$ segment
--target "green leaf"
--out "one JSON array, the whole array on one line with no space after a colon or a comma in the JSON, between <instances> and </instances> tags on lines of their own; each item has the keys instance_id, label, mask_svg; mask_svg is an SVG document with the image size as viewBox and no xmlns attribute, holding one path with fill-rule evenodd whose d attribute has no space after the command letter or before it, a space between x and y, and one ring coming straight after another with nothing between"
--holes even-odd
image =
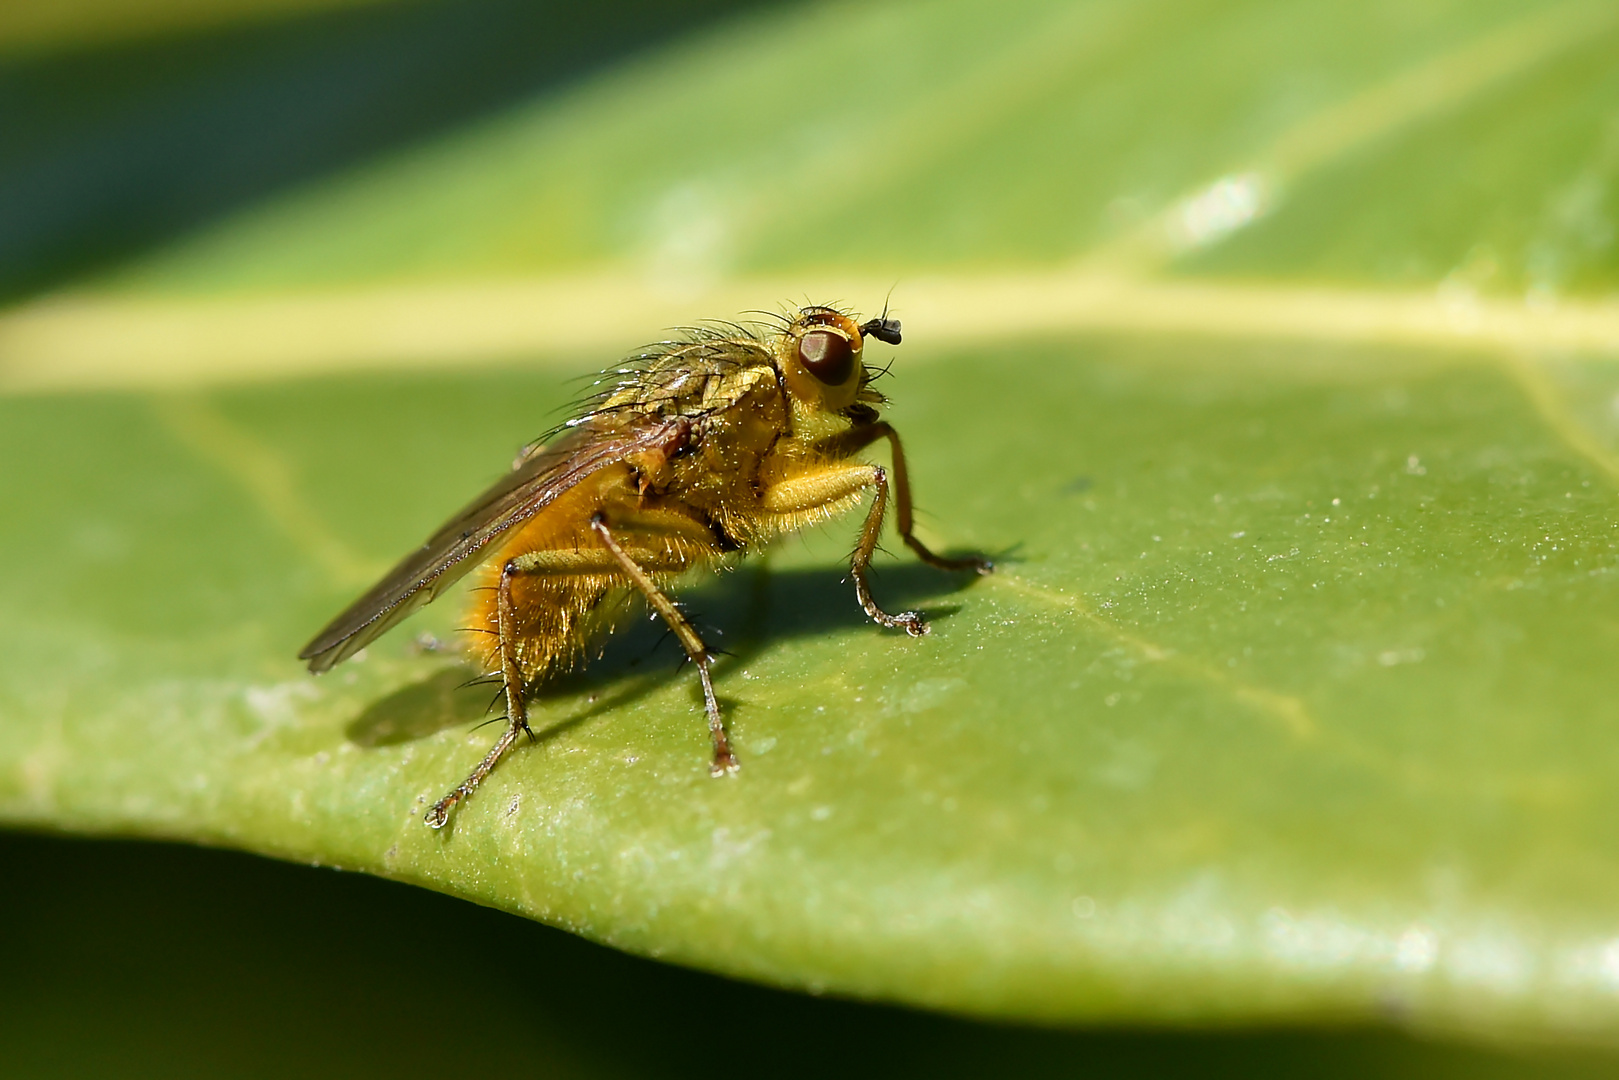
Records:
<instances>
[{"instance_id":1,"label":"green leaf","mask_svg":"<svg viewBox=\"0 0 1619 1080\"><path fill-rule=\"evenodd\" d=\"M745 18L426 145L266 202L57 300L4 315L0 459L28 464L0 475L0 817L18 825L187 839L373 872L502 907L625 949L754 980L1023 1020L1196 1022L1393 1016L1419 1027L1538 1038L1609 1036L1619 1015L1619 713L1609 661L1619 643L1619 382L1611 52L1619 22L1602 6L1177 4L814 6ZM887 276L907 325L890 384L930 542L997 555L996 575L967 581L897 556L880 563L879 600L934 613L934 633L917 641L870 626L842 578L854 522L836 523L681 591L728 656L716 672L744 771L711 780L696 684L655 628L628 616L598 662L542 692L539 742L511 756L441 834L419 820L494 738L467 667L412 637L454 638L460 600L444 600L327 677L310 678L292 656L314 630L553 422L585 372L682 304L687 322L842 283L878 308ZM220 386L242 376L408 363L426 368Z\"/></svg>"}]
</instances>

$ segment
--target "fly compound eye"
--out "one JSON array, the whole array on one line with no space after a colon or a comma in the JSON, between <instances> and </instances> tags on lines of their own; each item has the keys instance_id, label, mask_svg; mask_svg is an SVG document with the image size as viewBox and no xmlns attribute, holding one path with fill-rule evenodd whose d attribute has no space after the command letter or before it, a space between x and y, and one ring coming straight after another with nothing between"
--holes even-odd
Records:
<instances>
[{"instance_id":1,"label":"fly compound eye","mask_svg":"<svg viewBox=\"0 0 1619 1080\"><path fill-rule=\"evenodd\" d=\"M800 361L805 368L820 381L830 386L841 386L848 382L854 368L854 353L850 341L840 334L827 330L816 330L805 334L799 342L798 351Z\"/></svg>"}]
</instances>

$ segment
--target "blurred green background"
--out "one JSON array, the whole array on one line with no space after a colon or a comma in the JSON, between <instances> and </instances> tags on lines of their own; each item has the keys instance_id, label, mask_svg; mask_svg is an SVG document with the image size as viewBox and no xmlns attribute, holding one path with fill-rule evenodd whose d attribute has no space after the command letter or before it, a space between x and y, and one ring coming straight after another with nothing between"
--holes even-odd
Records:
<instances>
[{"instance_id":1,"label":"blurred green background","mask_svg":"<svg viewBox=\"0 0 1619 1080\"><path fill-rule=\"evenodd\" d=\"M1619 697L1614 694L1619 558L1619 10L1606 3L1062 3L422 2L19 0L0 12L0 738L0 859L9 868L1 1042L34 1075L433 1073L515 1069L568 1076L748 1073L1607 1075L1619 1011ZM907 325L890 384L931 540L1001 556L997 577L970 583L890 559L878 595L935 612L937 632L913 644L863 626L841 580L843 525L795 541L690 595L729 659L718 678L747 769L735 785L707 781L691 691L653 629L629 629L593 668L546 691L543 743L511 760L444 837L416 821L488 741L459 665L411 647L415 629L449 636L459 616L447 603L318 683L291 659L307 634L559 415L585 373L675 324L806 298L893 307ZM171 839L362 871L470 898L215 851L50 835Z\"/></svg>"}]
</instances>

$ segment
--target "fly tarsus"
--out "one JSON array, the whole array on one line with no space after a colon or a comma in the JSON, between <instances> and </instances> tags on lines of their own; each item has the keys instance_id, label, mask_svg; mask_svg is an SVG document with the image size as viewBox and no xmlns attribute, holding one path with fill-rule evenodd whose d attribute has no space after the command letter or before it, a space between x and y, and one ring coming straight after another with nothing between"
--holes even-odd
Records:
<instances>
[{"instance_id":1,"label":"fly tarsus","mask_svg":"<svg viewBox=\"0 0 1619 1080\"><path fill-rule=\"evenodd\" d=\"M705 699L705 708L714 749L714 753L710 768L710 775L714 777L733 775L739 771L740 764L731 747L713 688L710 672L711 655L705 648L700 657L693 658L697 665Z\"/></svg>"},{"instance_id":2,"label":"fly tarsus","mask_svg":"<svg viewBox=\"0 0 1619 1080\"><path fill-rule=\"evenodd\" d=\"M869 479L865 482L873 488L875 493L851 561L851 572L859 604L868 617L884 627L903 630L912 637L919 637L928 633L930 629L922 613L914 610L891 615L878 606L871 594L867 577L867 572L876 549L889 499L888 473L882 466L869 466Z\"/></svg>"},{"instance_id":3,"label":"fly tarsus","mask_svg":"<svg viewBox=\"0 0 1619 1080\"><path fill-rule=\"evenodd\" d=\"M856 567L852 571L858 602L867 616L880 625L890 629L903 629L909 636L918 637L928 634L931 629L923 613L914 610L891 614L879 607L871 595L864 568Z\"/></svg>"},{"instance_id":4,"label":"fly tarsus","mask_svg":"<svg viewBox=\"0 0 1619 1080\"><path fill-rule=\"evenodd\" d=\"M470 797L514 743L521 733L530 731L525 719L520 718L512 721L499 739L480 763L464 781L430 808L424 818L426 824L437 831L446 825L455 806Z\"/></svg>"}]
</instances>

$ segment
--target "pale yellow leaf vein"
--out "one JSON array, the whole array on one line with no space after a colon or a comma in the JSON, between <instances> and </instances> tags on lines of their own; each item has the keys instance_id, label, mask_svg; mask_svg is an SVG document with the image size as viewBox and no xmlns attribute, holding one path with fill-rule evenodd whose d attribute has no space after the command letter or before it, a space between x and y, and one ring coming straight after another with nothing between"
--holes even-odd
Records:
<instances>
[{"instance_id":1,"label":"pale yellow leaf vein","mask_svg":"<svg viewBox=\"0 0 1619 1080\"><path fill-rule=\"evenodd\" d=\"M1239 702L1278 722L1294 739L1313 740L1319 733L1319 726L1301 699L1238 679L1215 665L1151 641L1103 617L1080 597L1042 587L1003 570L993 579L996 585L1070 612L1107 637L1121 644L1143 659L1199 681L1214 684Z\"/></svg>"},{"instance_id":2,"label":"pale yellow leaf vein","mask_svg":"<svg viewBox=\"0 0 1619 1080\"><path fill-rule=\"evenodd\" d=\"M1216 687L1240 703L1269 718L1299 742L1305 742L1367 772L1399 783L1410 789L1471 797L1505 797L1526 805L1567 808L1585 795L1580 784L1566 775L1512 776L1466 774L1447 767L1435 769L1422 760L1395 754L1368 745L1339 730L1322 727L1302 698L1239 679L1216 665L1149 640L1101 616L1080 597L1052 590L1004 572L992 579L996 585L1074 614L1100 633L1126 647L1146 661L1163 665L1166 669Z\"/></svg>"},{"instance_id":3,"label":"pale yellow leaf vein","mask_svg":"<svg viewBox=\"0 0 1619 1080\"><path fill-rule=\"evenodd\" d=\"M1569 448L1604 472L1612 481L1619 482L1619 458L1572 414L1564 397L1543 368L1522 355L1504 354L1502 367L1515 382L1547 427Z\"/></svg>"},{"instance_id":4,"label":"pale yellow leaf vein","mask_svg":"<svg viewBox=\"0 0 1619 1080\"><path fill-rule=\"evenodd\" d=\"M166 429L185 447L235 481L266 516L287 537L339 585L362 584L378 575L384 567L356 556L326 525L300 494L290 468L275 451L232 422L203 397L192 394L172 394L153 398L153 410Z\"/></svg>"},{"instance_id":5,"label":"pale yellow leaf vein","mask_svg":"<svg viewBox=\"0 0 1619 1080\"><path fill-rule=\"evenodd\" d=\"M598 367L691 318L692 311L735 313L790 295L869 297L875 307L893 282L839 276L737 280L717 284L695 297L672 297L632 274L565 278L429 284L349 291L201 299L121 299L87 296L40 301L0 314L0 394L158 387L192 387L359 370L452 369L512 362L514 358ZM1441 351L1473 363L1503 352L1603 355L1619 352L1619 303L1567 301L1545 308L1489 297L1447 298L1433 290L1402 292L1183 281L1161 282L1085 272L1061 271L918 278L904 282L893 298L907 328L906 366L948 347L1095 332L1399 346Z\"/></svg>"}]
</instances>

